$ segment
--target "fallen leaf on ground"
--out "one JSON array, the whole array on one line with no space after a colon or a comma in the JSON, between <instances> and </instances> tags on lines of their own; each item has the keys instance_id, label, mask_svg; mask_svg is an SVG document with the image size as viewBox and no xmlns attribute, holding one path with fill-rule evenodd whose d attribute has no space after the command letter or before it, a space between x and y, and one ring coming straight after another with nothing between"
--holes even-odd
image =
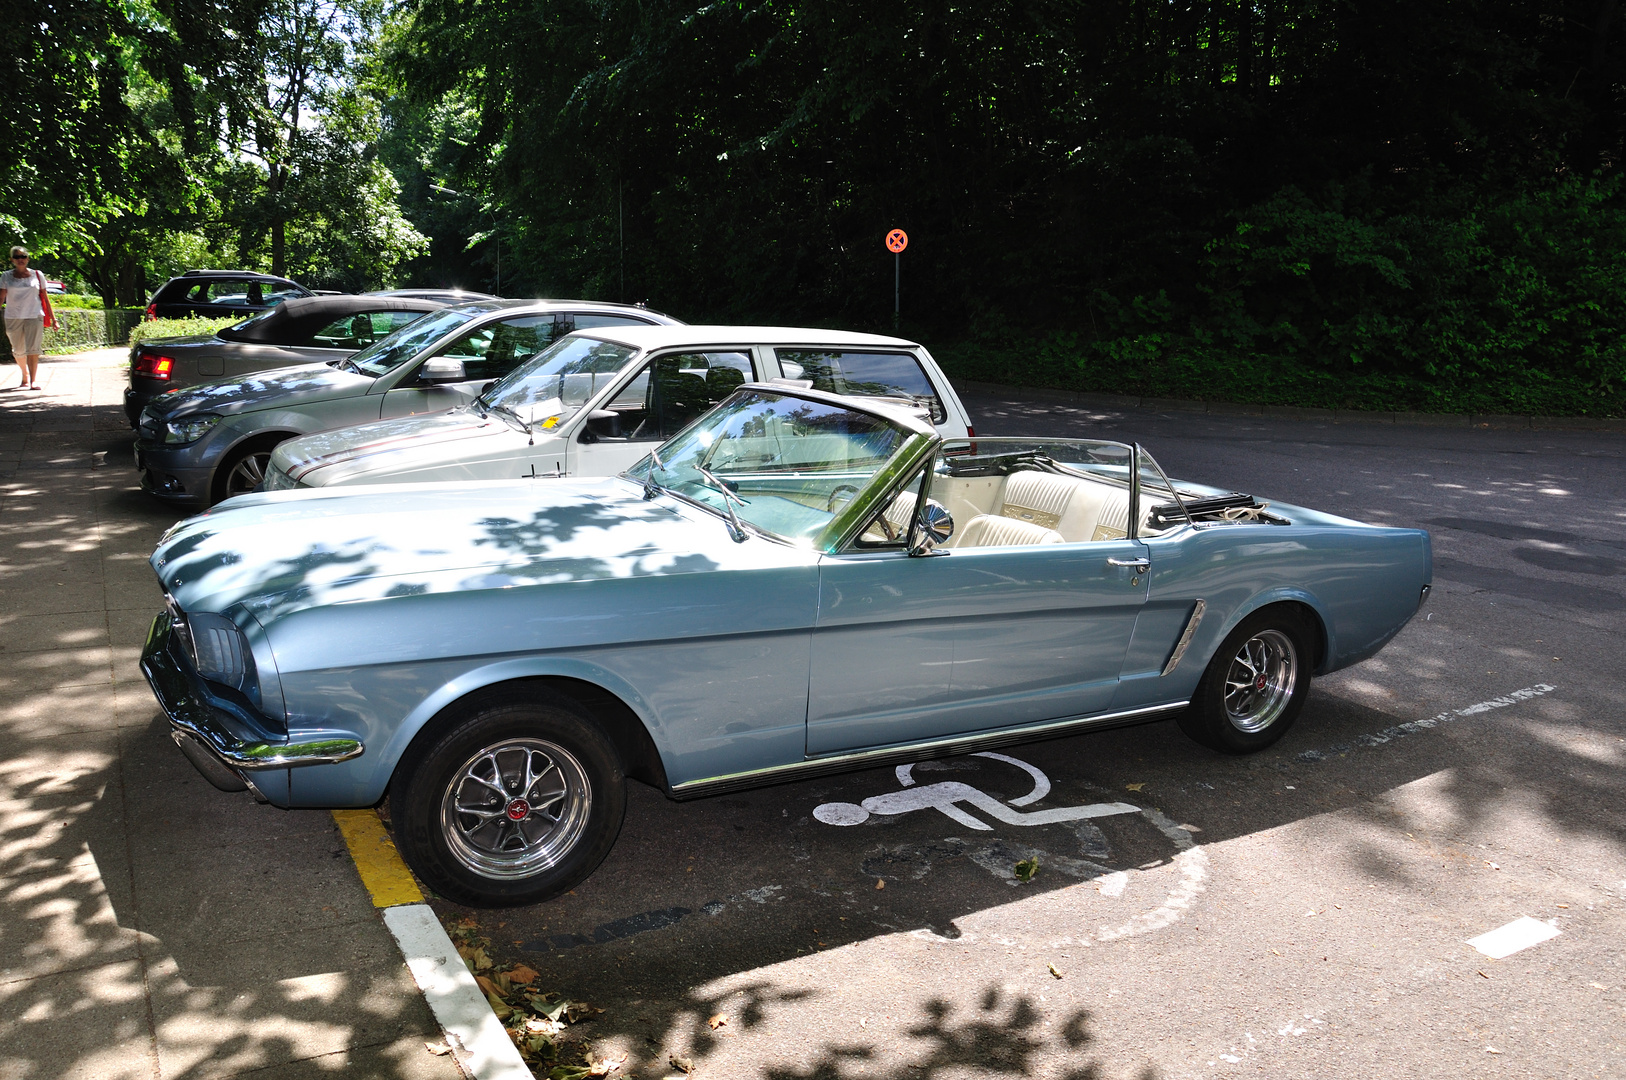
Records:
<instances>
[{"instance_id":1,"label":"fallen leaf on ground","mask_svg":"<svg viewBox=\"0 0 1626 1080\"><path fill-rule=\"evenodd\" d=\"M1015 863L1014 872L1018 880L1024 883L1030 882L1039 870L1039 861L1034 857Z\"/></svg>"},{"instance_id":2,"label":"fallen leaf on ground","mask_svg":"<svg viewBox=\"0 0 1626 1080\"><path fill-rule=\"evenodd\" d=\"M1502 1054L1503 1052L1493 1047L1487 1046L1485 1049L1487 1053L1496 1054Z\"/></svg>"},{"instance_id":3,"label":"fallen leaf on ground","mask_svg":"<svg viewBox=\"0 0 1626 1080\"><path fill-rule=\"evenodd\" d=\"M476 981L481 989L488 997L492 996L501 997L505 995L497 982L485 975L476 975Z\"/></svg>"},{"instance_id":4,"label":"fallen leaf on ground","mask_svg":"<svg viewBox=\"0 0 1626 1080\"><path fill-rule=\"evenodd\" d=\"M1052 963L1046 965L1050 973L1055 978L1060 979L1063 977L1063 973Z\"/></svg>"},{"instance_id":5,"label":"fallen leaf on ground","mask_svg":"<svg viewBox=\"0 0 1626 1080\"><path fill-rule=\"evenodd\" d=\"M573 1024L584 1018L603 1014L603 1009L595 1007L585 1003L575 1002L566 1002L564 1008L564 1016L567 1022Z\"/></svg>"},{"instance_id":6,"label":"fallen leaf on ground","mask_svg":"<svg viewBox=\"0 0 1626 1080\"><path fill-rule=\"evenodd\" d=\"M450 1053L451 1049L449 1045L442 1043L426 1043L426 1049L428 1053L437 1056L444 1056Z\"/></svg>"},{"instance_id":7,"label":"fallen leaf on ground","mask_svg":"<svg viewBox=\"0 0 1626 1080\"><path fill-rule=\"evenodd\" d=\"M669 1060L670 1066L679 1070L686 1075L694 1073L694 1066L691 1060L685 1057L679 1057L675 1055L670 1055Z\"/></svg>"},{"instance_id":8,"label":"fallen leaf on ground","mask_svg":"<svg viewBox=\"0 0 1626 1080\"><path fill-rule=\"evenodd\" d=\"M876 883L875 890L884 890L885 886L885 882L884 879L878 879Z\"/></svg>"},{"instance_id":9,"label":"fallen leaf on ground","mask_svg":"<svg viewBox=\"0 0 1626 1080\"><path fill-rule=\"evenodd\" d=\"M625 1062L628 1056L627 1052L623 1052L618 1056L613 1057L609 1056L589 1063L588 1076L606 1076L615 1071Z\"/></svg>"},{"instance_id":10,"label":"fallen leaf on ground","mask_svg":"<svg viewBox=\"0 0 1626 1080\"><path fill-rule=\"evenodd\" d=\"M1145 782L1125 784L1126 790L1137 792L1141 791L1145 786Z\"/></svg>"},{"instance_id":11,"label":"fallen leaf on ground","mask_svg":"<svg viewBox=\"0 0 1626 1080\"><path fill-rule=\"evenodd\" d=\"M509 971L508 975L512 983L516 985L528 985L533 982L539 977L539 973L525 965L521 964Z\"/></svg>"},{"instance_id":12,"label":"fallen leaf on ground","mask_svg":"<svg viewBox=\"0 0 1626 1080\"><path fill-rule=\"evenodd\" d=\"M505 1020L513 1014L513 1009L499 997L488 992L485 997L499 1020Z\"/></svg>"},{"instance_id":13,"label":"fallen leaf on ground","mask_svg":"<svg viewBox=\"0 0 1626 1080\"><path fill-rule=\"evenodd\" d=\"M708 1024L711 1029L715 1030L727 1024L728 1020L725 1014L720 1013L712 1016L708 1020Z\"/></svg>"}]
</instances>

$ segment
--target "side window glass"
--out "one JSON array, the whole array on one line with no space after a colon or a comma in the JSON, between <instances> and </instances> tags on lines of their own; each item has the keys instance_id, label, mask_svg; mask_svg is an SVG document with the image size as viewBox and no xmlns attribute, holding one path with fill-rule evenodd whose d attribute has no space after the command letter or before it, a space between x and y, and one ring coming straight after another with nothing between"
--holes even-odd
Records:
<instances>
[{"instance_id":1,"label":"side window glass","mask_svg":"<svg viewBox=\"0 0 1626 1080\"><path fill-rule=\"evenodd\" d=\"M264 304L263 292L259 282L227 281L210 282L206 287L206 302L223 305L260 307Z\"/></svg>"},{"instance_id":2,"label":"side window glass","mask_svg":"<svg viewBox=\"0 0 1626 1080\"><path fill-rule=\"evenodd\" d=\"M916 359L907 353L892 353L782 349L775 352L786 377L811 379L814 389L838 394L897 397L913 400L928 407L933 421L940 422L946 419L946 413L935 389Z\"/></svg>"},{"instance_id":3,"label":"side window glass","mask_svg":"<svg viewBox=\"0 0 1626 1080\"><path fill-rule=\"evenodd\" d=\"M315 347L341 349L356 351L372 343L374 336L372 318L366 313L359 313L339 318L318 330L306 344Z\"/></svg>"},{"instance_id":4,"label":"side window glass","mask_svg":"<svg viewBox=\"0 0 1626 1080\"><path fill-rule=\"evenodd\" d=\"M576 330L598 327L636 326L653 325L649 321L632 317L598 313L577 313L570 318Z\"/></svg>"},{"instance_id":5,"label":"side window glass","mask_svg":"<svg viewBox=\"0 0 1626 1080\"><path fill-rule=\"evenodd\" d=\"M634 440L656 442L669 438L728 396L735 388L754 377L748 352L722 351L718 352L669 354L655 358L621 389L606 407L619 414L622 437Z\"/></svg>"},{"instance_id":6,"label":"side window glass","mask_svg":"<svg viewBox=\"0 0 1626 1080\"><path fill-rule=\"evenodd\" d=\"M554 321L551 315L525 317L486 325L461 335L436 355L463 360L467 380L488 380L500 378L551 343L554 336Z\"/></svg>"}]
</instances>

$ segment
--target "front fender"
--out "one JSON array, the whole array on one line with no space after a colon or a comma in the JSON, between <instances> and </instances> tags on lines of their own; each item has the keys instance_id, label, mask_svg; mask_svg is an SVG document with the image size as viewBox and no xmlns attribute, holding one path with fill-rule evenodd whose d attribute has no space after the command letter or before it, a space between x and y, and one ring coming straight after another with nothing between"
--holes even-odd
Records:
<instances>
[{"instance_id":1,"label":"front fender","mask_svg":"<svg viewBox=\"0 0 1626 1080\"><path fill-rule=\"evenodd\" d=\"M460 673L431 690L388 734L376 732L363 757L329 766L302 770L291 790L292 806L369 806L380 800L408 747L421 731L444 710L479 690L520 680L548 677L567 678L595 685L626 703L652 738L663 761L669 759L659 723L654 720L654 710L642 694L617 673L583 658L566 656L545 656L500 659Z\"/></svg>"}]
</instances>

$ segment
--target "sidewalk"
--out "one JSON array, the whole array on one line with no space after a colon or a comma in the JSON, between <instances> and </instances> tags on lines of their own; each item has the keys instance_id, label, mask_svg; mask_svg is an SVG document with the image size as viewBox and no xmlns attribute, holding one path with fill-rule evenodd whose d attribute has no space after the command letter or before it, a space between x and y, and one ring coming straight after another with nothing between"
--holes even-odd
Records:
<instances>
[{"instance_id":1,"label":"sidewalk","mask_svg":"<svg viewBox=\"0 0 1626 1080\"><path fill-rule=\"evenodd\" d=\"M14 391L16 368L0 366L0 1080L44 1078L298 1077L341 1072L347 1077L455 1078L457 1065L424 1049L441 1035L326 812L286 812L213 790L181 757L136 666L140 645L161 598L145 558L176 515L139 492L129 453L131 436L121 410L123 348L43 358L40 392Z\"/></svg>"}]
</instances>

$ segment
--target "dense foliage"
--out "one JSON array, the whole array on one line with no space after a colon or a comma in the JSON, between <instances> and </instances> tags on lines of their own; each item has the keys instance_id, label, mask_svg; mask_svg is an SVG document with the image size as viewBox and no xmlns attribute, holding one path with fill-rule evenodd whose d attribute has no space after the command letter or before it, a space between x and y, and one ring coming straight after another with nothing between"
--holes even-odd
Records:
<instances>
[{"instance_id":1,"label":"dense foliage","mask_svg":"<svg viewBox=\"0 0 1626 1080\"><path fill-rule=\"evenodd\" d=\"M512 277L537 291L645 299L687 318L814 321L880 328L890 324L893 264L880 239L894 225L912 237L902 261L905 329L940 345L967 371L1102 388L1394 407L1621 411L1621 233L1626 207L1614 171L1621 145L1621 41L1614 2L1225 2L1176 4L1118 1L991 3L730 0L698 6L657 0L523 0L502 4L415 0L391 30L386 53L398 92L425 117L451 108L461 119L460 153L435 163L460 189L480 191L499 211Z\"/></svg>"},{"instance_id":2,"label":"dense foliage","mask_svg":"<svg viewBox=\"0 0 1626 1080\"><path fill-rule=\"evenodd\" d=\"M1209 0L1046 0L869 4L846 0L399 0L48 0L50 34L8 26L6 45L53 126L27 129L7 87L0 131L31 163L7 179L0 217L112 299L129 300L141 275L219 261L282 268L312 285L453 284L501 292L641 300L690 320L772 321L891 327L894 263L880 239L893 226L911 235L902 263L903 331L926 340L963 376L1162 394L1363 407L1626 414L1626 193L1621 186L1623 49L1618 0Z\"/></svg>"}]
</instances>

